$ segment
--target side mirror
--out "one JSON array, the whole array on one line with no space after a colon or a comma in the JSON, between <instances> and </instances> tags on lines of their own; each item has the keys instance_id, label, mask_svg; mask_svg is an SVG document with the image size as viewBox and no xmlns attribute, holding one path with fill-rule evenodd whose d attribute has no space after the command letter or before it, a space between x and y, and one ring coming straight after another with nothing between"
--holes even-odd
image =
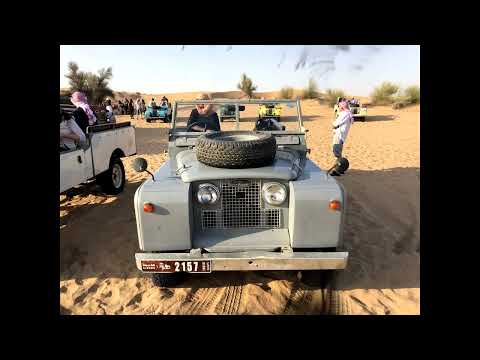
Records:
<instances>
[{"instance_id":1,"label":"side mirror","mask_svg":"<svg viewBox=\"0 0 480 360\"><path fill-rule=\"evenodd\" d=\"M152 173L147 170L148 165L147 161L143 158L139 157L134 160L132 165L133 165L134 170L140 173L145 171L151 175L153 181L155 181L154 176Z\"/></svg>"},{"instance_id":2,"label":"side mirror","mask_svg":"<svg viewBox=\"0 0 480 360\"><path fill-rule=\"evenodd\" d=\"M147 161L143 158L139 157L134 160L132 165L136 172L143 172L147 170L148 165Z\"/></svg>"}]
</instances>

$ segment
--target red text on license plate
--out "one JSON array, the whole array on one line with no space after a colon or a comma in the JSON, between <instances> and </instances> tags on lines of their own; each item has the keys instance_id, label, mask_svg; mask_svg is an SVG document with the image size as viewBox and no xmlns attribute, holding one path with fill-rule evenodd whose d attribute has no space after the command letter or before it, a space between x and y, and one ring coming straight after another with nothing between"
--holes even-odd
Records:
<instances>
[{"instance_id":1,"label":"red text on license plate","mask_svg":"<svg viewBox=\"0 0 480 360\"><path fill-rule=\"evenodd\" d=\"M147 272L171 273L177 272L202 273L211 273L211 260L187 261L163 260L141 260L141 265L142 271Z\"/></svg>"}]
</instances>

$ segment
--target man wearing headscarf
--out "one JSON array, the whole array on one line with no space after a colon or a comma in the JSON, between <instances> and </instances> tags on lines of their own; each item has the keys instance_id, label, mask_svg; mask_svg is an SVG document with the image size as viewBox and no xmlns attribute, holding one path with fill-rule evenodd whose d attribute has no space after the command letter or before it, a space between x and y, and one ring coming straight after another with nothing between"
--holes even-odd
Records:
<instances>
[{"instance_id":1,"label":"man wearing headscarf","mask_svg":"<svg viewBox=\"0 0 480 360\"><path fill-rule=\"evenodd\" d=\"M347 101L344 100L339 103L339 112L337 117L333 123L333 152L335 157L339 159L342 157L343 146L346 140L350 127L353 122L353 117L350 111Z\"/></svg>"},{"instance_id":2,"label":"man wearing headscarf","mask_svg":"<svg viewBox=\"0 0 480 360\"><path fill-rule=\"evenodd\" d=\"M77 91L72 94L71 99L72 104L76 106L78 110L78 108L80 108L84 111L88 118L88 125L91 126L96 124L97 120L97 119L94 113L90 107L87 101L87 99L84 93Z\"/></svg>"}]
</instances>

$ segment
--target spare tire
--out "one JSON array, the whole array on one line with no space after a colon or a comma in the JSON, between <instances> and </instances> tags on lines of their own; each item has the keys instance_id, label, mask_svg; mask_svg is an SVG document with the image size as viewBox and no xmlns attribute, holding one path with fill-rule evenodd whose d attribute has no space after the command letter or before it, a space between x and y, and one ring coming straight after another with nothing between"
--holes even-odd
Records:
<instances>
[{"instance_id":1,"label":"spare tire","mask_svg":"<svg viewBox=\"0 0 480 360\"><path fill-rule=\"evenodd\" d=\"M197 159L201 162L207 165L220 168L252 168L266 166L273 162L276 154L276 141L274 136L268 133L257 132L253 131L226 131L224 132L208 133L198 138L196 149Z\"/></svg>"}]
</instances>

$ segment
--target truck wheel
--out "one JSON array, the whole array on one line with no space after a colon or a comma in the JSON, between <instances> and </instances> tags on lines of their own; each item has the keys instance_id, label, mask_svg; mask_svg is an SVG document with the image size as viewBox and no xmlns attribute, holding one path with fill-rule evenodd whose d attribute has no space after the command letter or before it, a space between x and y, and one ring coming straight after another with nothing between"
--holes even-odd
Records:
<instances>
[{"instance_id":1,"label":"truck wheel","mask_svg":"<svg viewBox=\"0 0 480 360\"><path fill-rule=\"evenodd\" d=\"M145 118L146 122L149 123L152 121L148 118Z\"/></svg>"},{"instance_id":2,"label":"truck wheel","mask_svg":"<svg viewBox=\"0 0 480 360\"><path fill-rule=\"evenodd\" d=\"M162 287L169 287L177 285L184 279L185 275L185 273L181 272L178 272L174 273L156 273L152 274L152 281L155 286Z\"/></svg>"},{"instance_id":3,"label":"truck wheel","mask_svg":"<svg viewBox=\"0 0 480 360\"><path fill-rule=\"evenodd\" d=\"M344 295L342 291L331 289L327 289L329 290L325 290L326 296L324 297L325 301L325 307L324 313L327 315L347 315L351 314L350 301L348 296Z\"/></svg>"},{"instance_id":4,"label":"truck wheel","mask_svg":"<svg viewBox=\"0 0 480 360\"><path fill-rule=\"evenodd\" d=\"M120 193L123 191L125 183L125 170L122 162L120 158L114 158L110 161L110 165L108 170L98 176L97 181L101 187L104 192L110 195L115 195Z\"/></svg>"},{"instance_id":5,"label":"truck wheel","mask_svg":"<svg viewBox=\"0 0 480 360\"><path fill-rule=\"evenodd\" d=\"M276 142L275 137L270 134L252 131L226 131L224 132L208 133L198 138L196 149L197 159L201 162L207 165L219 168L253 168L265 166L271 164L274 160L276 152Z\"/></svg>"}]
</instances>

